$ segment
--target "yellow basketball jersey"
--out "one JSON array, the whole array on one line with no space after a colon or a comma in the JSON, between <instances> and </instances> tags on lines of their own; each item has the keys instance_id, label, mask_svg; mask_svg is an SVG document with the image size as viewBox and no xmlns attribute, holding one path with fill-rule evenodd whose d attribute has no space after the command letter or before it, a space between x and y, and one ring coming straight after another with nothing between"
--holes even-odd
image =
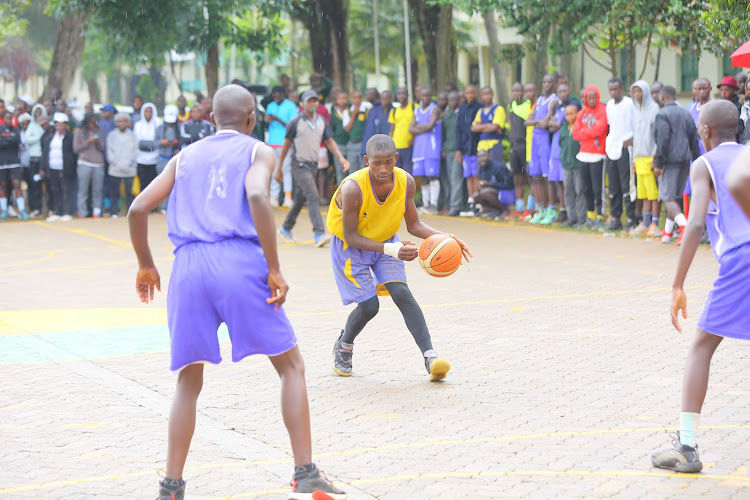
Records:
<instances>
[{"instance_id":1,"label":"yellow basketball jersey","mask_svg":"<svg viewBox=\"0 0 750 500\"><path fill-rule=\"evenodd\" d=\"M407 188L407 175L405 171L399 168L394 168L394 185L384 202L380 202L374 192L370 176L370 168L364 168L348 176L342 183L336 191L331 202L327 217L327 223L329 231L343 241L345 241L343 232L341 188L346 182L356 182L362 194L362 203L359 213L358 233L377 242L383 242L394 236L400 228L405 211Z\"/></svg>"}]
</instances>

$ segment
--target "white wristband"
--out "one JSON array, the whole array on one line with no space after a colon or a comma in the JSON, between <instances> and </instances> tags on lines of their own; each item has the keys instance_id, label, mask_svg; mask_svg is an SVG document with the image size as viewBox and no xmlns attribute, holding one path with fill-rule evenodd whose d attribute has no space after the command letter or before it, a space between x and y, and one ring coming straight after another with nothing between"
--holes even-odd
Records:
<instances>
[{"instance_id":1,"label":"white wristband","mask_svg":"<svg viewBox=\"0 0 750 500\"><path fill-rule=\"evenodd\" d=\"M396 242L394 243L384 243L384 247L383 252L386 255L393 257L397 259L399 258L399 252L403 245L401 242Z\"/></svg>"}]
</instances>

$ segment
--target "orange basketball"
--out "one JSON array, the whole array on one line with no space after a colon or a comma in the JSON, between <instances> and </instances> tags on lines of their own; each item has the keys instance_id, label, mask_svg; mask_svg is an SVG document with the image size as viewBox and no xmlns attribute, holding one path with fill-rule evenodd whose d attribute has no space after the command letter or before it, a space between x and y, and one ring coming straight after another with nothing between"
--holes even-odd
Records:
<instances>
[{"instance_id":1,"label":"orange basketball","mask_svg":"<svg viewBox=\"0 0 750 500\"><path fill-rule=\"evenodd\" d=\"M457 241L449 236L444 234L438 234L429 237L421 244L419 252L419 259L421 267L429 274L436 277L445 277L454 273L462 263L462 251Z\"/></svg>"}]
</instances>

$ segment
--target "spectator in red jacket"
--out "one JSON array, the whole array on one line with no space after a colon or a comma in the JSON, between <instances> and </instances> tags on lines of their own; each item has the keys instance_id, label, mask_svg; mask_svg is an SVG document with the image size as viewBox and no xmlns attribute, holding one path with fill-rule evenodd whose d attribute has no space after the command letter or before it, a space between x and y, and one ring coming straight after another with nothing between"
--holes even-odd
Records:
<instances>
[{"instance_id":1,"label":"spectator in red jacket","mask_svg":"<svg viewBox=\"0 0 750 500\"><path fill-rule=\"evenodd\" d=\"M600 229L604 227L604 222L602 213L603 201L602 197L603 187L603 164L606 156L605 149L605 144L608 131L606 108L601 102L599 89L593 85L585 88L585 106L578 114L572 133L574 140L580 142L580 150L576 157L581 163L587 205L588 219L587 226L592 229Z\"/></svg>"}]
</instances>

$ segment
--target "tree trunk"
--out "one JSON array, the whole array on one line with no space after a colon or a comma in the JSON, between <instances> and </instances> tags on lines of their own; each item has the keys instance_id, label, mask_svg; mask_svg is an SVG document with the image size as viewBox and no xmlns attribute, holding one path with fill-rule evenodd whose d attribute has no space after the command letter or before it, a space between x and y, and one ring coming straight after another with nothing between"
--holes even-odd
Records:
<instances>
[{"instance_id":1,"label":"tree trunk","mask_svg":"<svg viewBox=\"0 0 750 500\"><path fill-rule=\"evenodd\" d=\"M484 23L487 32L492 66L496 84L496 96L497 100L502 106L507 107L509 100L507 88L504 64L499 60L500 48L501 48L497 34L497 24L494 11L490 10L483 14Z\"/></svg>"},{"instance_id":2,"label":"tree trunk","mask_svg":"<svg viewBox=\"0 0 750 500\"><path fill-rule=\"evenodd\" d=\"M101 102L99 90L97 82L95 78L88 78L86 82L89 94L89 99L91 103L96 103Z\"/></svg>"},{"instance_id":3,"label":"tree trunk","mask_svg":"<svg viewBox=\"0 0 750 500\"><path fill-rule=\"evenodd\" d=\"M534 60L533 69L533 80L541 91L542 79L547 72L549 31L543 31L535 42Z\"/></svg>"},{"instance_id":4,"label":"tree trunk","mask_svg":"<svg viewBox=\"0 0 750 500\"><path fill-rule=\"evenodd\" d=\"M617 54L615 46L615 38L614 31L610 29L609 38L609 42L608 53L610 61L610 76L613 77L617 76L617 72L616 57Z\"/></svg>"},{"instance_id":5,"label":"tree trunk","mask_svg":"<svg viewBox=\"0 0 750 500\"><path fill-rule=\"evenodd\" d=\"M219 42L218 40L208 48L207 54L207 58L205 66L205 73L207 85L207 93L209 98L212 98L218 89L219 75Z\"/></svg>"},{"instance_id":6,"label":"tree trunk","mask_svg":"<svg viewBox=\"0 0 750 500\"><path fill-rule=\"evenodd\" d=\"M662 49L660 46L657 50L655 69L654 82L658 81L659 77L660 63L661 59Z\"/></svg>"},{"instance_id":7,"label":"tree trunk","mask_svg":"<svg viewBox=\"0 0 750 500\"><path fill-rule=\"evenodd\" d=\"M43 93L39 101L49 100L52 89L61 89L63 97L67 95L73 80L76 71L79 66L85 43L85 34L89 21L89 12L76 12L65 16L60 23L53 54L48 74L48 80Z\"/></svg>"},{"instance_id":8,"label":"tree trunk","mask_svg":"<svg viewBox=\"0 0 750 500\"><path fill-rule=\"evenodd\" d=\"M409 6L414 15L419 33L422 40L430 83L431 90L435 93L442 91L446 83L456 81L456 67L453 54L456 50L456 43L452 27L452 5L431 5L421 0L409 0Z\"/></svg>"},{"instance_id":9,"label":"tree trunk","mask_svg":"<svg viewBox=\"0 0 750 500\"><path fill-rule=\"evenodd\" d=\"M329 33L332 56L333 56L333 72L330 77L348 93L354 90L353 74L351 62L351 54L349 49L348 34L348 22L349 0L328 0L327 19L329 26Z\"/></svg>"}]
</instances>

